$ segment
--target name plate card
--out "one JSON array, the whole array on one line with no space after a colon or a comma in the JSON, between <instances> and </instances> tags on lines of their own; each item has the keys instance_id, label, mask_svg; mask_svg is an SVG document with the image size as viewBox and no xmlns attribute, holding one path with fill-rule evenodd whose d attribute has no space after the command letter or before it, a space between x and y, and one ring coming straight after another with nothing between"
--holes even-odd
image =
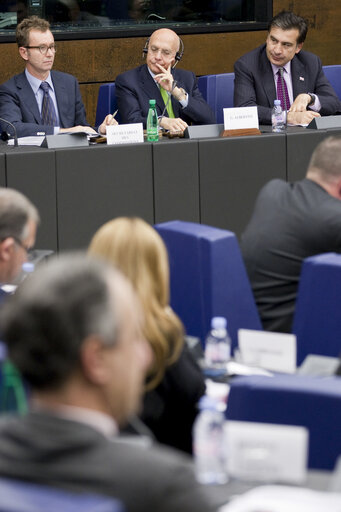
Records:
<instances>
[{"instance_id":1,"label":"name plate card","mask_svg":"<svg viewBox=\"0 0 341 512\"><path fill-rule=\"evenodd\" d=\"M307 468L308 446L309 432L305 427L269 424L252 422L230 421L225 422L225 431L227 442L227 464L228 474L241 479L272 482L303 483L306 478Z\"/></svg>"},{"instance_id":2,"label":"name plate card","mask_svg":"<svg viewBox=\"0 0 341 512\"><path fill-rule=\"evenodd\" d=\"M125 124L119 125L107 126L107 145L122 144L137 143L144 142L143 127L143 123L135 123L133 124Z\"/></svg>"},{"instance_id":3,"label":"name plate card","mask_svg":"<svg viewBox=\"0 0 341 512\"><path fill-rule=\"evenodd\" d=\"M252 366L258 366L265 369L275 371L286 373L295 373L296 369L296 336L292 334L277 333L244 329L238 329L238 342L241 359L243 363Z\"/></svg>"},{"instance_id":4,"label":"name plate card","mask_svg":"<svg viewBox=\"0 0 341 512\"><path fill-rule=\"evenodd\" d=\"M255 105L250 107L226 108L223 109L224 117L224 129L227 130L259 129L259 125L257 108Z\"/></svg>"}]
</instances>

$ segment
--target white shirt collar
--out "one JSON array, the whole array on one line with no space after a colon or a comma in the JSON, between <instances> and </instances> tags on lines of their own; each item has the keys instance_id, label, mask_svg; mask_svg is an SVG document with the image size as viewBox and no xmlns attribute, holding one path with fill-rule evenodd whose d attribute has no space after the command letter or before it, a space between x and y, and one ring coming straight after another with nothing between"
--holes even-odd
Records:
<instances>
[{"instance_id":1,"label":"white shirt collar","mask_svg":"<svg viewBox=\"0 0 341 512\"><path fill-rule=\"evenodd\" d=\"M287 73L290 78L291 74L291 60L290 60L283 66L277 66L271 63L272 68L274 77L277 77L277 73L280 68L283 67L283 68Z\"/></svg>"},{"instance_id":2,"label":"white shirt collar","mask_svg":"<svg viewBox=\"0 0 341 512\"><path fill-rule=\"evenodd\" d=\"M25 69L25 73L26 77L32 88L34 93L37 94L38 91L42 82L42 80L35 77ZM44 81L48 82L52 90L54 91L53 82L52 83L51 73L49 73L48 77Z\"/></svg>"}]
</instances>

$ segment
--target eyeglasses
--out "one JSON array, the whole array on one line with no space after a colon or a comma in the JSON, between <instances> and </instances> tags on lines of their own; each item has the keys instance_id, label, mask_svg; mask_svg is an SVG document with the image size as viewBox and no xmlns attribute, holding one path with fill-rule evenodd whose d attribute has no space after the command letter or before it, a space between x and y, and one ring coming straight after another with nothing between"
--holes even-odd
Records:
<instances>
[{"instance_id":1,"label":"eyeglasses","mask_svg":"<svg viewBox=\"0 0 341 512\"><path fill-rule=\"evenodd\" d=\"M30 254L31 248L24 245L22 241L18 238L14 236L12 236L12 237L16 244L20 247L25 251L28 256Z\"/></svg>"},{"instance_id":2,"label":"eyeglasses","mask_svg":"<svg viewBox=\"0 0 341 512\"><path fill-rule=\"evenodd\" d=\"M56 44L54 43L50 45L49 46L45 45L33 46L25 46L26 49L37 49L39 50L41 54L46 55L49 49L53 53L57 52L56 51Z\"/></svg>"}]
</instances>

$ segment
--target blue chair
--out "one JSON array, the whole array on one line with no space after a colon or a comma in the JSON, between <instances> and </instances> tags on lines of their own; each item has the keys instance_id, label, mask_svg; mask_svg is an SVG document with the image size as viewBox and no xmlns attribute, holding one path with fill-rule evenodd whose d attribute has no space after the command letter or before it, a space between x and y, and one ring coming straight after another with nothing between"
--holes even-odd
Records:
<instances>
[{"instance_id":1,"label":"blue chair","mask_svg":"<svg viewBox=\"0 0 341 512\"><path fill-rule=\"evenodd\" d=\"M326 253L307 258L303 262L300 279L293 323L293 332L297 338L297 363L300 364L309 353L328 356L339 357L341 350L341 316L340 312L341 296L341 254Z\"/></svg>"},{"instance_id":2,"label":"blue chair","mask_svg":"<svg viewBox=\"0 0 341 512\"><path fill-rule=\"evenodd\" d=\"M226 417L231 420L303 426L309 430L309 444L308 467L314 469L321 469L332 470L338 457L341 453L341 377L320 378L292 375L278 375L273 377L254 376L234 378L230 383L231 387L229 393Z\"/></svg>"},{"instance_id":3,"label":"blue chair","mask_svg":"<svg viewBox=\"0 0 341 512\"><path fill-rule=\"evenodd\" d=\"M217 123L221 124L224 122L223 113L223 108L229 108L233 107L234 83L234 73L223 73L225 74L208 75L202 76L198 78L198 86L201 93L214 112L216 116Z\"/></svg>"},{"instance_id":4,"label":"blue chair","mask_svg":"<svg viewBox=\"0 0 341 512\"><path fill-rule=\"evenodd\" d=\"M341 100L341 65L329 65L327 66L323 66L323 70L327 78L331 84L340 100Z\"/></svg>"},{"instance_id":5,"label":"blue chair","mask_svg":"<svg viewBox=\"0 0 341 512\"><path fill-rule=\"evenodd\" d=\"M85 494L75 493L46 486L10 479L0 478L0 512L103 512L124 512L124 508L120 501L113 498L95 494Z\"/></svg>"},{"instance_id":6,"label":"blue chair","mask_svg":"<svg viewBox=\"0 0 341 512\"><path fill-rule=\"evenodd\" d=\"M99 89L97 102L96 117L95 126L99 126L103 121L107 114L113 114L117 109L117 102L115 92L115 82L111 83L102 84ZM120 120L118 112L115 118L119 123Z\"/></svg>"},{"instance_id":7,"label":"blue chair","mask_svg":"<svg viewBox=\"0 0 341 512\"><path fill-rule=\"evenodd\" d=\"M239 328L262 329L260 321L236 236L232 232L200 224L181 221L170 221L154 226L164 241L168 250L170 267L170 277L171 305L184 323L187 334L201 338L203 346L213 316L223 316L227 318L228 324L228 329L232 339L232 349L236 348L238 343L237 332Z\"/></svg>"}]
</instances>

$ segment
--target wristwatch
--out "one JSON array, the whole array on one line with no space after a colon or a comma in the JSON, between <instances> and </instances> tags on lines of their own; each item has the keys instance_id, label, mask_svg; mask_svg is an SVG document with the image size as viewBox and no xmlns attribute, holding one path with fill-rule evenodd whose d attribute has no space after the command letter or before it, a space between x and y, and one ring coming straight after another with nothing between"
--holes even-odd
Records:
<instances>
[{"instance_id":1,"label":"wristwatch","mask_svg":"<svg viewBox=\"0 0 341 512\"><path fill-rule=\"evenodd\" d=\"M315 94L309 92L307 93L310 97L310 100L307 106L311 106L314 105L315 101Z\"/></svg>"}]
</instances>

